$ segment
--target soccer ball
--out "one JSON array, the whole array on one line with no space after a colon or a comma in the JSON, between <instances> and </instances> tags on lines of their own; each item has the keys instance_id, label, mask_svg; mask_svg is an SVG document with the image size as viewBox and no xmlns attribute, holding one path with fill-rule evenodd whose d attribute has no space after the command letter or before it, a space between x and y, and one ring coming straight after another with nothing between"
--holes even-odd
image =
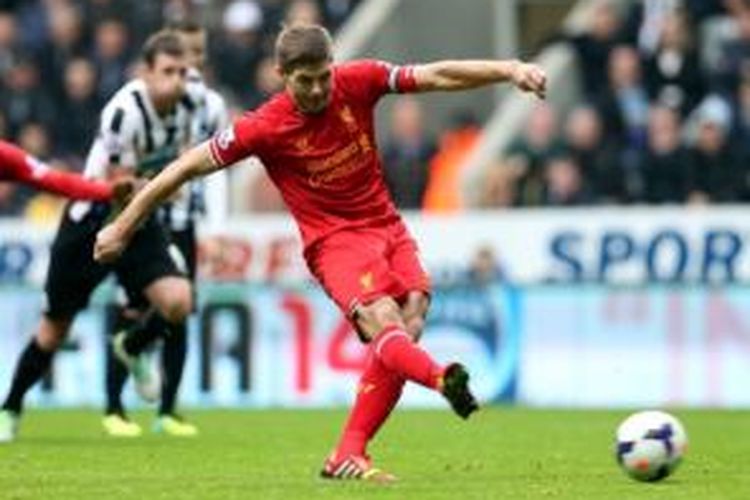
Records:
<instances>
[{"instance_id":1,"label":"soccer ball","mask_svg":"<svg viewBox=\"0 0 750 500\"><path fill-rule=\"evenodd\" d=\"M616 434L616 457L620 466L631 478L641 481L659 481L672 474L681 461L687 446L687 436L683 426L674 416L660 411L642 411L634 414L625 419L618 428Z\"/></svg>"}]
</instances>

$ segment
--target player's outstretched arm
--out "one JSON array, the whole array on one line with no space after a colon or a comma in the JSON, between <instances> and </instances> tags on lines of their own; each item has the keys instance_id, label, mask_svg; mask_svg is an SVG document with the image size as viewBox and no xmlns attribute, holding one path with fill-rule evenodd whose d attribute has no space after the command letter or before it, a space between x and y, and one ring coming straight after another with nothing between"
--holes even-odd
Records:
<instances>
[{"instance_id":1,"label":"player's outstretched arm","mask_svg":"<svg viewBox=\"0 0 750 500\"><path fill-rule=\"evenodd\" d=\"M98 232L94 252L94 259L100 262L112 262L123 252L132 236L141 223L163 202L167 200L184 184L196 177L204 176L218 169L213 160L208 141L186 152L169 165L143 187L119 215L109 224Z\"/></svg>"},{"instance_id":2,"label":"player's outstretched arm","mask_svg":"<svg viewBox=\"0 0 750 500\"><path fill-rule=\"evenodd\" d=\"M547 77L545 72L540 66L516 60L446 60L414 66L414 78L417 92L438 91L454 91L471 89L492 84L508 82L513 84L520 90L533 93L543 99L546 94Z\"/></svg>"}]
</instances>

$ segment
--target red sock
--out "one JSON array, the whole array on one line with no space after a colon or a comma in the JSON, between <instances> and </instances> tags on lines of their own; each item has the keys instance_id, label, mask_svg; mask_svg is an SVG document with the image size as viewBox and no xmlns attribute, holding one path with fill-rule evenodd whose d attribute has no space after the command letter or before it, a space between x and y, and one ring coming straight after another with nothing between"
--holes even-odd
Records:
<instances>
[{"instance_id":1,"label":"red sock","mask_svg":"<svg viewBox=\"0 0 750 500\"><path fill-rule=\"evenodd\" d=\"M416 344L404 330L396 326L386 327L374 340L373 347L375 353L386 367L400 375L404 378L418 383L432 389L437 389L444 369L432 359L430 355Z\"/></svg>"},{"instance_id":2,"label":"red sock","mask_svg":"<svg viewBox=\"0 0 750 500\"><path fill-rule=\"evenodd\" d=\"M365 455L367 444L377 432L394 408L400 397L405 381L402 377L387 369L371 349L367 365L360 380L357 396L336 451L337 460L350 455Z\"/></svg>"}]
</instances>

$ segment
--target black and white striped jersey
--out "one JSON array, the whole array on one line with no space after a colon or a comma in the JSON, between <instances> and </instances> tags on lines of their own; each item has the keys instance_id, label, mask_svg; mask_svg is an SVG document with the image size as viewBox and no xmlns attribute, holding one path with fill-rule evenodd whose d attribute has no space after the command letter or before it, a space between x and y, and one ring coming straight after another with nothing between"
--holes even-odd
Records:
<instances>
[{"instance_id":1,"label":"black and white striped jersey","mask_svg":"<svg viewBox=\"0 0 750 500\"><path fill-rule=\"evenodd\" d=\"M90 178L104 179L108 177L113 167L132 169L137 176L152 177L178 156L185 149L194 142L193 133L195 109L187 97L181 100L170 113L161 116L157 113L148 94L145 82L140 79L134 79L127 83L110 99L101 112L99 128L86 160L84 175ZM69 212L74 221L82 218L88 211L92 204L85 202L76 202Z\"/></svg>"},{"instance_id":2,"label":"black and white striped jersey","mask_svg":"<svg viewBox=\"0 0 750 500\"><path fill-rule=\"evenodd\" d=\"M161 210L162 220L172 229L178 231L185 229L200 216L211 224L221 223L228 215L228 177L226 171L222 170L207 177L194 180L186 191L176 200ZM217 131L225 128L229 122L227 107L222 96L207 86L198 71L192 68L187 72L186 101L192 106L193 114L191 133L192 142L197 145L211 138Z\"/></svg>"}]
</instances>

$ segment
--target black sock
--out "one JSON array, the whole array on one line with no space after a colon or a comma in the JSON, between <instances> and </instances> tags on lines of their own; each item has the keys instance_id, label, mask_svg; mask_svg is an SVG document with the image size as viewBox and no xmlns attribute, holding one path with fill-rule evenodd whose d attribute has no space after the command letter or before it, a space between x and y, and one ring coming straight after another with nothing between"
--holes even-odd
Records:
<instances>
[{"instance_id":1,"label":"black sock","mask_svg":"<svg viewBox=\"0 0 750 500\"><path fill-rule=\"evenodd\" d=\"M163 378L161 396L161 403L159 411L159 415L168 415L174 413L177 394L181 380L186 357L187 349L186 326L184 322L178 325L170 325L169 333L165 336L162 354Z\"/></svg>"},{"instance_id":2,"label":"black sock","mask_svg":"<svg viewBox=\"0 0 750 500\"><path fill-rule=\"evenodd\" d=\"M141 353L151 344L157 339L166 335L171 326L162 316L155 311L150 311L145 318L144 318L129 329L124 342L124 348L127 353L133 355L137 355Z\"/></svg>"},{"instance_id":3,"label":"black sock","mask_svg":"<svg viewBox=\"0 0 750 500\"><path fill-rule=\"evenodd\" d=\"M12 382L11 388L2 408L18 414L22 412L23 399L27 391L46 374L49 369L54 352L42 350L37 343L36 338L32 338L26 348L20 356Z\"/></svg>"},{"instance_id":4,"label":"black sock","mask_svg":"<svg viewBox=\"0 0 750 500\"><path fill-rule=\"evenodd\" d=\"M122 404L121 395L129 374L127 368L114 354L112 343L108 340L106 343L106 393L107 399L106 414L117 414L124 415L125 412ZM131 328L135 322L134 320L124 316L123 311L120 307L115 306L109 309L108 328L111 336L125 329Z\"/></svg>"}]
</instances>

